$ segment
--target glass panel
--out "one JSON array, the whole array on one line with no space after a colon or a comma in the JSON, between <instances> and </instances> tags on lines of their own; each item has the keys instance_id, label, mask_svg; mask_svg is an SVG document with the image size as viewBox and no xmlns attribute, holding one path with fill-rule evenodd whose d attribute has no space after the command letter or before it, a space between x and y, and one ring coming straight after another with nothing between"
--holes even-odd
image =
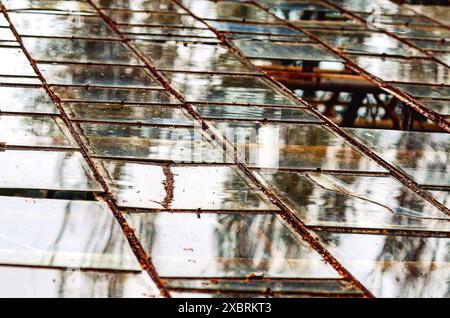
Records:
<instances>
[{"instance_id":1,"label":"glass panel","mask_svg":"<svg viewBox=\"0 0 450 318\"><path fill-rule=\"evenodd\" d=\"M450 98L450 86L436 86L424 85L402 84L397 84L397 83L392 85L400 89L413 96L418 97L441 98Z\"/></svg>"},{"instance_id":2,"label":"glass panel","mask_svg":"<svg viewBox=\"0 0 450 318\"><path fill-rule=\"evenodd\" d=\"M121 66L110 66L86 64L87 65L71 64L39 64L39 68L49 84L64 85L94 85L119 87L157 88L161 86L152 78L147 70L143 67Z\"/></svg>"},{"instance_id":3,"label":"glass panel","mask_svg":"<svg viewBox=\"0 0 450 318\"><path fill-rule=\"evenodd\" d=\"M90 169L79 152L21 151L12 151L8 150L4 152L0 152L0 180L2 189L16 189L20 188L29 189L35 189L85 191L89 191L102 192L102 189L93 177Z\"/></svg>"},{"instance_id":4,"label":"glass panel","mask_svg":"<svg viewBox=\"0 0 450 318\"><path fill-rule=\"evenodd\" d=\"M0 59L2 62L2 66L0 69L0 75L5 76L37 76L22 50L18 48L12 48L0 47Z\"/></svg>"},{"instance_id":5,"label":"glass panel","mask_svg":"<svg viewBox=\"0 0 450 318\"><path fill-rule=\"evenodd\" d=\"M89 3L84 1L62 0L41 1L29 0L2 0L5 7L11 10L29 9L50 10L60 11L83 12L95 12L95 10Z\"/></svg>"},{"instance_id":6,"label":"glass panel","mask_svg":"<svg viewBox=\"0 0 450 318\"><path fill-rule=\"evenodd\" d=\"M441 203L445 206L449 208L450 208L450 188L449 191L429 191L435 199Z\"/></svg>"},{"instance_id":7,"label":"glass panel","mask_svg":"<svg viewBox=\"0 0 450 318\"><path fill-rule=\"evenodd\" d=\"M241 120L282 121L309 121L320 122L320 119L307 110L303 109L286 108L278 107L239 106L235 105L199 105L194 106L195 110L200 113L203 118L218 119L237 119Z\"/></svg>"},{"instance_id":8,"label":"glass panel","mask_svg":"<svg viewBox=\"0 0 450 318\"><path fill-rule=\"evenodd\" d=\"M188 37L203 38L201 37L210 38L216 38L216 35L211 31L207 29L197 29L185 28L165 27L143 26L136 26L120 25L119 28L121 32L129 34L154 35L161 35L161 39L169 39L174 36L184 37Z\"/></svg>"},{"instance_id":9,"label":"glass panel","mask_svg":"<svg viewBox=\"0 0 450 318\"><path fill-rule=\"evenodd\" d=\"M0 215L2 219L0 226L0 260L1 264L63 267L134 270L140 270L140 266L130 248L117 221L107 207L99 202L30 199L5 197L0 197Z\"/></svg>"},{"instance_id":10,"label":"glass panel","mask_svg":"<svg viewBox=\"0 0 450 318\"><path fill-rule=\"evenodd\" d=\"M350 53L364 53L393 55L416 56L424 56L421 52L401 42L395 38L386 34L377 32L349 32L325 30L309 30L315 35L332 46Z\"/></svg>"},{"instance_id":11,"label":"glass panel","mask_svg":"<svg viewBox=\"0 0 450 318\"><path fill-rule=\"evenodd\" d=\"M47 117L15 116L1 116L0 121L0 141L4 142L8 145L23 146L59 147L63 147L77 148L77 144L73 139L69 131L62 120L58 118Z\"/></svg>"},{"instance_id":12,"label":"glass panel","mask_svg":"<svg viewBox=\"0 0 450 318\"><path fill-rule=\"evenodd\" d=\"M34 76L28 77L22 77L18 76L18 77L6 75L8 76L5 76L0 74L0 84L5 84L22 85L41 85L42 83L38 78Z\"/></svg>"},{"instance_id":13,"label":"glass panel","mask_svg":"<svg viewBox=\"0 0 450 318\"><path fill-rule=\"evenodd\" d=\"M203 23L188 15L184 15L176 13L169 13L147 12L139 12L116 10L103 10L109 17L117 23L122 24L140 25L157 26L171 26L184 27L207 28Z\"/></svg>"},{"instance_id":14,"label":"glass panel","mask_svg":"<svg viewBox=\"0 0 450 318\"><path fill-rule=\"evenodd\" d=\"M330 0L334 3L340 7L351 11L366 12L372 12L374 7L381 9L381 13L388 14L414 14L414 12L401 8L396 4L388 0L372 0L368 3L367 1L361 0Z\"/></svg>"},{"instance_id":15,"label":"glass panel","mask_svg":"<svg viewBox=\"0 0 450 318\"><path fill-rule=\"evenodd\" d=\"M0 111L18 112L41 113L48 113L55 114L59 113L55 106L44 89L40 88L22 87L0 87Z\"/></svg>"},{"instance_id":16,"label":"glass panel","mask_svg":"<svg viewBox=\"0 0 450 318\"><path fill-rule=\"evenodd\" d=\"M351 133L362 140L366 144L371 147L383 158L387 161L401 168L417 182L420 184L439 185L450 185L450 135L443 133L436 133L414 132L369 129L346 129Z\"/></svg>"},{"instance_id":17,"label":"glass panel","mask_svg":"<svg viewBox=\"0 0 450 318\"><path fill-rule=\"evenodd\" d=\"M443 39L444 41L450 37L450 30L445 28L430 26L405 25L404 25L381 25L388 29L388 31L398 34L401 37L407 38L426 39L432 39L439 40Z\"/></svg>"},{"instance_id":18,"label":"glass panel","mask_svg":"<svg viewBox=\"0 0 450 318\"><path fill-rule=\"evenodd\" d=\"M194 210L200 212L204 210L233 210L237 211L254 210L278 210L259 190L251 188L251 183L235 169L230 167L214 166L174 167L168 165L164 166L107 161L103 160L101 164L108 173L110 187L113 189L118 205L125 207L157 209Z\"/></svg>"},{"instance_id":19,"label":"glass panel","mask_svg":"<svg viewBox=\"0 0 450 318\"><path fill-rule=\"evenodd\" d=\"M444 24L450 25L448 17L450 16L450 8L443 5L422 5L417 4L413 5L409 5L413 8L413 10L440 22Z\"/></svg>"},{"instance_id":20,"label":"glass panel","mask_svg":"<svg viewBox=\"0 0 450 318\"><path fill-rule=\"evenodd\" d=\"M353 287L347 282L338 280L326 279L317 279L299 280L295 279L285 280L281 279L271 280L260 279L256 280L246 279L247 280L229 279L164 279L166 286L170 289L182 291L195 290L206 292L211 291L234 292L256 292L268 294L286 293L293 294L314 294L318 296L321 294L325 296L338 295L361 294L361 292Z\"/></svg>"},{"instance_id":21,"label":"glass panel","mask_svg":"<svg viewBox=\"0 0 450 318\"><path fill-rule=\"evenodd\" d=\"M203 214L199 217L195 214L146 213L144 214L127 214L127 218L141 238L142 244L151 257L158 271L161 276L204 277L225 277L236 276L241 277L259 275L266 277L325 278L339 278L338 273L325 263L317 253L298 236L287 228L286 224L280 217L270 214Z\"/></svg>"},{"instance_id":22,"label":"glass panel","mask_svg":"<svg viewBox=\"0 0 450 318\"><path fill-rule=\"evenodd\" d=\"M242 3L230 1L226 1L214 2L201 0L182 1L192 12L201 18L216 20L233 20L245 22L275 22L274 18L261 9L251 4Z\"/></svg>"},{"instance_id":23,"label":"glass panel","mask_svg":"<svg viewBox=\"0 0 450 318\"><path fill-rule=\"evenodd\" d=\"M439 40L431 39L433 40L408 39L409 41L413 43L417 46L424 49L433 50L441 50L450 51L450 43L446 40L445 39Z\"/></svg>"},{"instance_id":24,"label":"glass panel","mask_svg":"<svg viewBox=\"0 0 450 318\"><path fill-rule=\"evenodd\" d=\"M100 38L119 38L100 17L88 16L78 16L64 15L42 14L19 12L21 13L10 13L10 17L19 34L22 36L50 36L73 37Z\"/></svg>"},{"instance_id":25,"label":"glass panel","mask_svg":"<svg viewBox=\"0 0 450 318\"><path fill-rule=\"evenodd\" d=\"M380 78L385 81L410 82L418 83L439 84L450 84L450 73L449 69L442 65L431 60L425 59L411 59L389 58L362 56L350 55L350 59L370 73Z\"/></svg>"},{"instance_id":26,"label":"glass panel","mask_svg":"<svg viewBox=\"0 0 450 318\"><path fill-rule=\"evenodd\" d=\"M449 67L450 65L450 53L435 53L434 56L444 63L448 65Z\"/></svg>"},{"instance_id":27,"label":"glass panel","mask_svg":"<svg viewBox=\"0 0 450 318\"><path fill-rule=\"evenodd\" d=\"M262 177L281 197L286 202L297 211L297 217L309 226L332 227L339 227L359 229L396 229L450 232L449 217L409 189L393 179L385 177L371 177L336 175L331 175L316 173L261 172Z\"/></svg>"},{"instance_id":28,"label":"glass panel","mask_svg":"<svg viewBox=\"0 0 450 318\"><path fill-rule=\"evenodd\" d=\"M449 278L450 240L446 238L431 238L400 236L343 234L336 234L325 232L319 232L322 242L339 261L377 297L437 297L450 297Z\"/></svg>"},{"instance_id":29,"label":"glass panel","mask_svg":"<svg viewBox=\"0 0 450 318\"><path fill-rule=\"evenodd\" d=\"M266 59L295 60L333 61L342 61L339 57L322 49L319 45L311 44L293 44L269 42L240 41L238 40L234 42L241 51L249 58Z\"/></svg>"},{"instance_id":30,"label":"glass panel","mask_svg":"<svg viewBox=\"0 0 450 318\"><path fill-rule=\"evenodd\" d=\"M448 100L420 100L421 104L422 103L432 110L436 112L446 116L450 116L450 101Z\"/></svg>"},{"instance_id":31,"label":"glass panel","mask_svg":"<svg viewBox=\"0 0 450 318\"><path fill-rule=\"evenodd\" d=\"M3 41L16 41L16 39L14 35L9 28L0 26L0 40Z\"/></svg>"},{"instance_id":32,"label":"glass panel","mask_svg":"<svg viewBox=\"0 0 450 318\"><path fill-rule=\"evenodd\" d=\"M210 102L233 103L287 105L295 105L292 100L279 92L268 83L265 79L254 76L241 76L221 75L199 74L173 73L163 72L169 78L176 89L183 93L188 101L193 102Z\"/></svg>"},{"instance_id":33,"label":"glass panel","mask_svg":"<svg viewBox=\"0 0 450 318\"><path fill-rule=\"evenodd\" d=\"M5 17L2 15L0 15L0 26L3 27L9 27L9 24Z\"/></svg>"},{"instance_id":34,"label":"glass panel","mask_svg":"<svg viewBox=\"0 0 450 318\"><path fill-rule=\"evenodd\" d=\"M131 1L125 0L110 0L106 2L101 0L94 0L93 2L101 8L123 9L127 9L135 11L143 10L148 11L160 11L181 12L185 11L180 7L170 0L160 0L156 1L152 0L135 0Z\"/></svg>"},{"instance_id":35,"label":"glass panel","mask_svg":"<svg viewBox=\"0 0 450 318\"><path fill-rule=\"evenodd\" d=\"M230 122L213 123L227 139L235 144L239 157L252 167L271 168L289 168L335 170L366 171L384 171L375 162L365 157L342 139L321 126L301 124L291 124L277 123L261 124Z\"/></svg>"},{"instance_id":36,"label":"glass panel","mask_svg":"<svg viewBox=\"0 0 450 318\"><path fill-rule=\"evenodd\" d=\"M76 87L54 86L52 88L59 97L64 101L82 101L108 103L119 103L126 104L124 103L137 104L160 104L164 103L171 104L179 104L178 100L171 96L163 90L145 89L139 89L135 88L131 89L123 88L112 88L90 87Z\"/></svg>"},{"instance_id":37,"label":"glass panel","mask_svg":"<svg viewBox=\"0 0 450 318\"><path fill-rule=\"evenodd\" d=\"M125 125L93 124L77 124L78 129L93 153L99 156L104 156L114 158L134 158L156 160L163 160L179 162L195 163L208 162L223 162L223 154L219 147L216 151L199 130L193 128L155 127L141 127Z\"/></svg>"},{"instance_id":38,"label":"glass panel","mask_svg":"<svg viewBox=\"0 0 450 318\"><path fill-rule=\"evenodd\" d=\"M117 272L87 271L31 268L23 268L0 266L0 279L2 283L0 286L0 297L3 298L129 298L154 297L158 296L159 292L154 284L146 273L139 274L122 272Z\"/></svg>"},{"instance_id":39,"label":"glass panel","mask_svg":"<svg viewBox=\"0 0 450 318\"><path fill-rule=\"evenodd\" d=\"M109 64L122 64L131 65L144 64L137 57L120 42L109 41L73 39L51 38L23 38L23 42L30 54L34 59L39 61L62 62L102 63Z\"/></svg>"},{"instance_id":40,"label":"glass panel","mask_svg":"<svg viewBox=\"0 0 450 318\"><path fill-rule=\"evenodd\" d=\"M168 43L158 43L139 40L135 42L138 48L145 54L154 61L156 68L162 70L192 71L199 72L214 72L247 73L258 73L254 70L251 70L226 48L219 46L197 44L179 43L170 42Z\"/></svg>"},{"instance_id":41,"label":"glass panel","mask_svg":"<svg viewBox=\"0 0 450 318\"><path fill-rule=\"evenodd\" d=\"M294 29L284 26L277 25L255 24L248 24L233 22L209 21L209 23L212 27L221 32L229 32L250 33L261 34L284 35L296 36L303 37L307 36Z\"/></svg>"},{"instance_id":42,"label":"glass panel","mask_svg":"<svg viewBox=\"0 0 450 318\"><path fill-rule=\"evenodd\" d=\"M137 106L118 104L65 103L63 106L71 119L84 120L113 121L122 122L137 123L174 125L175 124L194 125L194 120L181 108L170 107L161 105L141 106Z\"/></svg>"}]
</instances>

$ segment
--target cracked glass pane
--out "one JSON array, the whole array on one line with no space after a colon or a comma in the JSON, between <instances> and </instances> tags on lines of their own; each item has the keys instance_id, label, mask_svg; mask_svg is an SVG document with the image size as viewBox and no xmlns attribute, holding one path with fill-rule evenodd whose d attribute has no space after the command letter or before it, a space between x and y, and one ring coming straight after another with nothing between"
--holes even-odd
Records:
<instances>
[{"instance_id":1,"label":"cracked glass pane","mask_svg":"<svg viewBox=\"0 0 450 318\"><path fill-rule=\"evenodd\" d=\"M310 172L303 173L285 172L260 172L264 181L271 187L293 208L297 211L297 217L309 226L320 227L341 227L349 230L368 229L388 229L423 230L450 233L450 216L442 212L405 186L388 177L377 177L333 175Z\"/></svg>"}]
</instances>

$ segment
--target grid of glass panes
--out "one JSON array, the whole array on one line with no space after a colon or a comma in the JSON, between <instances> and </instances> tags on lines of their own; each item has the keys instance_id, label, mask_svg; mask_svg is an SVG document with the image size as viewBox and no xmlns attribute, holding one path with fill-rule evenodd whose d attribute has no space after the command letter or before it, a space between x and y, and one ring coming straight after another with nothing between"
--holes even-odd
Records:
<instances>
[{"instance_id":1,"label":"grid of glass panes","mask_svg":"<svg viewBox=\"0 0 450 318\"><path fill-rule=\"evenodd\" d=\"M285 208L275 202L282 201L308 229L374 296L415 296L409 284L421 284L422 295L444 296L448 292L438 276L448 275L448 217L441 209L390 176L389 172L332 130L311 109L274 84L261 70L285 63L304 68L326 66L343 67L343 59L302 33L286 25L254 4L229 1L181 1L184 8L175 1L16 1L2 0L25 48L63 109L56 108L14 37L5 36L4 55L12 69L2 69L0 90L7 102L1 106L4 128L0 132L0 141L6 142L3 164L12 166L2 178L2 210L12 226L20 221L10 212L19 209L30 226L7 234L2 264L25 266L20 270L6 266L0 267L0 276L35 276L49 295L128 296L158 294L149 277L142 273L113 215L100 198L103 191L83 158L72 134L79 136L125 218L134 229L172 296L208 295L213 296L363 296L364 292L337 273L285 219ZM361 130L350 131L356 143L368 144L389 163L396 165L434 194L443 205L447 204L448 177L445 156L449 148L448 138L403 132L395 136L374 136ZM396 156L395 151L427 154L419 165L410 165ZM76 274L82 286L53 286L46 280L60 275L58 282ZM235 157L223 151L215 136L233 147ZM420 271L426 277L414 282L407 271ZM55 231L47 231L44 239L38 230L41 222ZM75 128L73 132L66 127L60 115L61 111ZM358 254L355 241L373 252ZM34 218L35 212L49 213L48 220ZM412 253L416 245L425 246L426 253ZM249 59L243 59L229 48L234 46ZM36 28L36 21L49 21L49 26ZM271 189L274 197L269 197L261 188ZM254 178L245 174L241 166L247 167ZM400 271L400 280L390 277ZM383 283L396 288L383 288ZM374 285L374 276L381 280Z\"/></svg>"}]
</instances>

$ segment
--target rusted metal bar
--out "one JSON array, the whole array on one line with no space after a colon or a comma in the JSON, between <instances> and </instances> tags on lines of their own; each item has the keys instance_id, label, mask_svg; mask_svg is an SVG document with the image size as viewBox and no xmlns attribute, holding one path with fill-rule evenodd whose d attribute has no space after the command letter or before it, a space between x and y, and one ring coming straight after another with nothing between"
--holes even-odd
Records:
<instances>
[{"instance_id":1,"label":"rusted metal bar","mask_svg":"<svg viewBox=\"0 0 450 318\"><path fill-rule=\"evenodd\" d=\"M89 151L87 147L80 136L77 132L67 114L61 104L59 97L54 93L42 74L26 48L23 44L21 37L10 19L7 9L0 2L0 8L4 16L10 25L10 28L20 45L23 52L29 61L35 72L42 83L43 87L46 91L60 112L62 120L64 121L72 136L80 147L80 151L90 168L95 178L99 182L105 193L105 201L111 210L122 229L129 243L131 248L143 269L148 273L164 296L170 297L170 294L163 283L161 282L154 266L134 232L134 229L130 226L118 207L106 182L98 170L94 162L90 156Z\"/></svg>"}]
</instances>

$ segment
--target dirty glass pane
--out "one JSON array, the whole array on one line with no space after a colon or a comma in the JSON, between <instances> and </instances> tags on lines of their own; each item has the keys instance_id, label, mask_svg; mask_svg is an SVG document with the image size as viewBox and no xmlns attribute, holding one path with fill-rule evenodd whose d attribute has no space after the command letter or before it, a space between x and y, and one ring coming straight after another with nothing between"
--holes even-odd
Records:
<instances>
[{"instance_id":1,"label":"dirty glass pane","mask_svg":"<svg viewBox=\"0 0 450 318\"><path fill-rule=\"evenodd\" d=\"M0 213L2 220L0 227L0 260L1 264L84 268L130 270L140 270L140 267L121 229L114 216L103 203L97 202L31 199L6 197L0 197Z\"/></svg>"},{"instance_id":2,"label":"dirty glass pane","mask_svg":"<svg viewBox=\"0 0 450 318\"><path fill-rule=\"evenodd\" d=\"M399 35L401 37L407 38L424 39L444 40L444 41L450 37L450 30L442 27L427 26L409 25L382 25L389 31Z\"/></svg>"},{"instance_id":3,"label":"dirty glass pane","mask_svg":"<svg viewBox=\"0 0 450 318\"><path fill-rule=\"evenodd\" d=\"M203 292L213 291L230 292L256 292L268 294L298 294L314 294L316 297L322 295L326 297L337 295L359 295L362 293L347 282L333 279L307 279L309 280L293 279L286 280L280 279L259 279L255 280L247 279L199 279L179 278L163 279L167 287L172 290L183 291L195 290Z\"/></svg>"},{"instance_id":4,"label":"dirty glass pane","mask_svg":"<svg viewBox=\"0 0 450 318\"><path fill-rule=\"evenodd\" d=\"M418 12L424 15L440 22L444 24L450 25L449 20L450 12L450 8L443 5L422 5L416 4L414 5L410 5L414 11Z\"/></svg>"},{"instance_id":5,"label":"dirty glass pane","mask_svg":"<svg viewBox=\"0 0 450 318\"><path fill-rule=\"evenodd\" d=\"M415 97L442 98L450 98L450 86L444 86L442 85L438 86L424 85L402 84L396 83L392 85L398 88Z\"/></svg>"},{"instance_id":6,"label":"dirty glass pane","mask_svg":"<svg viewBox=\"0 0 450 318\"><path fill-rule=\"evenodd\" d=\"M157 11L180 12L184 12L184 9L183 9L170 0L160 0L156 1L152 0L131 0L133 1L125 0L110 0L105 2L104 0L94 0L93 2L101 8L121 9L125 9L137 11L141 10L150 11Z\"/></svg>"},{"instance_id":7,"label":"dirty glass pane","mask_svg":"<svg viewBox=\"0 0 450 318\"><path fill-rule=\"evenodd\" d=\"M450 135L443 133L412 132L374 129L346 129L351 133L362 141L388 162L397 166L402 169L420 184L450 186Z\"/></svg>"},{"instance_id":8,"label":"dirty glass pane","mask_svg":"<svg viewBox=\"0 0 450 318\"><path fill-rule=\"evenodd\" d=\"M242 3L230 1L224 1L216 2L201 0L182 1L192 12L201 18L215 20L226 20L246 22L277 22L274 18L261 9L251 4Z\"/></svg>"},{"instance_id":9,"label":"dirty glass pane","mask_svg":"<svg viewBox=\"0 0 450 318\"><path fill-rule=\"evenodd\" d=\"M161 39L165 39L165 41L172 39L173 36L183 37L206 38L216 38L216 35L211 31L207 29L198 29L175 27L166 27L144 26L138 26L120 25L119 28L120 31L129 35L160 35Z\"/></svg>"},{"instance_id":10,"label":"dirty glass pane","mask_svg":"<svg viewBox=\"0 0 450 318\"><path fill-rule=\"evenodd\" d=\"M172 209L177 210L192 210L201 212L203 210L231 210L235 211L256 210L278 210L260 191L251 187L251 183L234 168L221 166L186 166L178 167L131 163L107 161L103 160L99 163L108 173L108 182L114 193L118 206L133 208L143 208L164 210Z\"/></svg>"},{"instance_id":11,"label":"dirty glass pane","mask_svg":"<svg viewBox=\"0 0 450 318\"><path fill-rule=\"evenodd\" d=\"M13 10L32 9L60 11L79 12L90 12L94 14L95 10L87 1L61 0L41 1L29 0L1 0L7 9Z\"/></svg>"},{"instance_id":12,"label":"dirty glass pane","mask_svg":"<svg viewBox=\"0 0 450 318\"><path fill-rule=\"evenodd\" d=\"M216 150L206 139L200 131L194 128L184 127L143 127L124 125L98 124L81 123L76 125L80 133L88 146L95 155L116 158L134 158L156 160L162 160L191 163L212 162L220 163L224 161L222 151Z\"/></svg>"},{"instance_id":13,"label":"dirty glass pane","mask_svg":"<svg viewBox=\"0 0 450 318\"><path fill-rule=\"evenodd\" d=\"M62 120L58 118L47 117L21 116L0 116L0 142L6 142L7 145L24 146L58 147L68 147L73 148L78 146L71 136L69 131Z\"/></svg>"},{"instance_id":14,"label":"dirty glass pane","mask_svg":"<svg viewBox=\"0 0 450 318\"><path fill-rule=\"evenodd\" d=\"M345 234L318 232L322 242L339 261L377 297L450 297L449 278L450 240L446 238L399 236Z\"/></svg>"},{"instance_id":15,"label":"dirty glass pane","mask_svg":"<svg viewBox=\"0 0 450 318\"><path fill-rule=\"evenodd\" d=\"M401 42L395 38L384 33L376 32L333 31L329 30L309 30L315 35L330 45L334 47L350 53L360 53L383 54L392 55L415 56L423 56L425 55L412 47Z\"/></svg>"},{"instance_id":16,"label":"dirty glass pane","mask_svg":"<svg viewBox=\"0 0 450 318\"><path fill-rule=\"evenodd\" d=\"M250 58L263 59L297 60L331 61L342 61L339 57L325 50L318 45L314 44L293 44L270 42L259 42L238 40L234 42L243 53L245 55Z\"/></svg>"},{"instance_id":17,"label":"dirty glass pane","mask_svg":"<svg viewBox=\"0 0 450 318\"><path fill-rule=\"evenodd\" d=\"M213 123L227 139L235 144L240 158L252 167L267 168L285 168L334 170L365 171L383 171L382 168L340 138L321 126L314 125L277 123L259 124L235 122L217 122Z\"/></svg>"},{"instance_id":18,"label":"dirty glass pane","mask_svg":"<svg viewBox=\"0 0 450 318\"><path fill-rule=\"evenodd\" d=\"M450 51L450 43L446 40L445 39L439 40L433 39L429 40L425 39L408 39L409 41L413 43L417 46L424 49L431 50L435 50L440 51L438 50L446 51Z\"/></svg>"},{"instance_id":19,"label":"dirty glass pane","mask_svg":"<svg viewBox=\"0 0 450 318\"><path fill-rule=\"evenodd\" d=\"M338 274L306 243L288 228L286 223L278 216L271 214L203 214L199 217L195 214L145 213L147 214L127 214L127 218L141 238L143 246L150 255L157 269L161 276L196 277L244 277L248 275L262 275L266 277L320 278L339 278Z\"/></svg>"},{"instance_id":20,"label":"dirty glass pane","mask_svg":"<svg viewBox=\"0 0 450 318\"><path fill-rule=\"evenodd\" d=\"M59 113L55 106L46 92L43 88L19 87L0 87L0 110L4 112L16 112L39 113L44 113L55 114Z\"/></svg>"},{"instance_id":21,"label":"dirty glass pane","mask_svg":"<svg viewBox=\"0 0 450 318\"><path fill-rule=\"evenodd\" d=\"M351 54L350 59L370 73L386 81L421 83L436 84L450 84L450 72L448 68L438 63L428 59L410 59L373 57L352 55Z\"/></svg>"},{"instance_id":22,"label":"dirty glass pane","mask_svg":"<svg viewBox=\"0 0 450 318\"><path fill-rule=\"evenodd\" d=\"M176 89L184 94L187 100L191 102L210 102L235 103L277 105L295 105L292 100L275 89L265 79L254 76L212 75L214 74L194 74L163 72L169 78Z\"/></svg>"},{"instance_id":23,"label":"dirty glass pane","mask_svg":"<svg viewBox=\"0 0 450 318\"><path fill-rule=\"evenodd\" d=\"M450 66L450 53L435 53L434 56L449 66Z\"/></svg>"},{"instance_id":24,"label":"dirty glass pane","mask_svg":"<svg viewBox=\"0 0 450 318\"><path fill-rule=\"evenodd\" d=\"M376 7L380 9L381 13L388 14L414 14L414 12L401 8L396 4L388 0L371 0L369 6L367 1L361 0L330 0L334 3L340 7L351 11L364 12L372 12L373 8Z\"/></svg>"},{"instance_id":25,"label":"dirty glass pane","mask_svg":"<svg viewBox=\"0 0 450 318\"><path fill-rule=\"evenodd\" d=\"M202 72L218 72L241 73L259 73L251 69L247 66L225 47L220 46L199 44L179 43L172 42L166 43L160 43L136 40L135 43L140 50L148 57L152 60L157 69L164 70L189 71Z\"/></svg>"},{"instance_id":26,"label":"dirty glass pane","mask_svg":"<svg viewBox=\"0 0 450 318\"><path fill-rule=\"evenodd\" d=\"M119 38L108 26L101 17L87 16L79 16L43 14L21 12L19 13L11 13L10 17L19 34L22 36L48 36L57 37L55 36L68 37L99 38Z\"/></svg>"},{"instance_id":27,"label":"dirty glass pane","mask_svg":"<svg viewBox=\"0 0 450 318\"><path fill-rule=\"evenodd\" d=\"M424 99L419 101L422 103L430 109L436 112L446 116L450 116L450 100L428 100Z\"/></svg>"},{"instance_id":28,"label":"dirty glass pane","mask_svg":"<svg viewBox=\"0 0 450 318\"><path fill-rule=\"evenodd\" d=\"M80 271L73 269L67 269L69 270L0 266L0 279L2 283L0 286L0 297L5 298L119 298L129 298L154 297L159 295L159 291L146 273L135 273L119 271Z\"/></svg>"},{"instance_id":29,"label":"dirty glass pane","mask_svg":"<svg viewBox=\"0 0 450 318\"><path fill-rule=\"evenodd\" d=\"M49 84L62 85L93 85L117 87L160 88L159 83L151 77L146 68L129 66L111 66L87 64L39 64L39 68Z\"/></svg>"},{"instance_id":30,"label":"dirty glass pane","mask_svg":"<svg viewBox=\"0 0 450 318\"><path fill-rule=\"evenodd\" d=\"M292 36L307 37L304 34L292 28L280 25L254 24L231 22L213 21L209 21L209 23L212 27L221 32L246 33L261 34L284 35L288 36Z\"/></svg>"},{"instance_id":31,"label":"dirty glass pane","mask_svg":"<svg viewBox=\"0 0 450 318\"><path fill-rule=\"evenodd\" d=\"M175 13L144 12L129 11L117 10L102 10L113 20L119 24L141 25L150 26L168 26L204 28L208 27L202 23L191 16Z\"/></svg>"},{"instance_id":32,"label":"dirty glass pane","mask_svg":"<svg viewBox=\"0 0 450 318\"><path fill-rule=\"evenodd\" d=\"M2 65L0 69L0 75L5 76L37 76L22 50L18 48L14 48L0 47L0 61L2 61Z\"/></svg>"},{"instance_id":33,"label":"dirty glass pane","mask_svg":"<svg viewBox=\"0 0 450 318\"><path fill-rule=\"evenodd\" d=\"M34 38L28 37L23 39L24 44L30 54L34 59L39 61L60 62L102 63L107 64L119 64L134 65L143 64L125 45L117 41L86 40L78 39L46 38Z\"/></svg>"},{"instance_id":34,"label":"dirty glass pane","mask_svg":"<svg viewBox=\"0 0 450 318\"><path fill-rule=\"evenodd\" d=\"M200 113L203 118L214 119L222 119L227 120L227 119L250 120L273 121L309 121L320 122L321 120L306 109L285 108L279 107L240 106L233 105L197 105L195 106L196 111Z\"/></svg>"},{"instance_id":35,"label":"dirty glass pane","mask_svg":"<svg viewBox=\"0 0 450 318\"><path fill-rule=\"evenodd\" d=\"M180 102L163 90L149 89L141 89L113 88L91 87L77 87L53 86L52 88L59 97L64 101L83 101L90 102L113 103L149 104L163 104L161 103L174 104L179 103Z\"/></svg>"},{"instance_id":36,"label":"dirty glass pane","mask_svg":"<svg viewBox=\"0 0 450 318\"><path fill-rule=\"evenodd\" d=\"M447 191L443 191L445 190L440 191L436 190L437 191L429 191L435 199L441 203L445 206L449 208L450 208L450 189Z\"/></svg>"},{"instance_id":37,"label":"dirty glass pane","mask_svg":"<svg viewBox=\"0 0 450 318\"><path fill-rule=\"evenodd\" d=\"M297 211L297 217L309 226L332 227L341 227L349 229L390 229L421 230L450 232L449 217L405 186L391 178L383 177L333 175L314 173L270 172L260 172L262 177L281 197L286 202Z\"/></svg>"},{"instance_id":38,"label":"dirty glass pane","mask_svg":"<svg viewBox=\"0 0 450 318\"><path fill-rule=\"evenodd\" d=\"M78 120L109 121L129 123L160 124L170 125L175 124L194 125L194 121L183 109L176 107L169 107L166 105L151 105L147 106L137 105L111 104L81 103L66 103L63 105L70 118Z\"/></svg>"},{"instance_id":39,"label":"dirty glass pane","mask_svg":"<svg viewBox=\"0 0 450 318\"><path fill-rule=\"evenodd\" d=\"M92 176L92 173L79 152L65 152L33 151L16 151L8 150L4 152L0 152L0 180L2 189L36 189L59 190L88 191L94 191L101 192L102 189Z\"/></svg>"}]
</instances>

